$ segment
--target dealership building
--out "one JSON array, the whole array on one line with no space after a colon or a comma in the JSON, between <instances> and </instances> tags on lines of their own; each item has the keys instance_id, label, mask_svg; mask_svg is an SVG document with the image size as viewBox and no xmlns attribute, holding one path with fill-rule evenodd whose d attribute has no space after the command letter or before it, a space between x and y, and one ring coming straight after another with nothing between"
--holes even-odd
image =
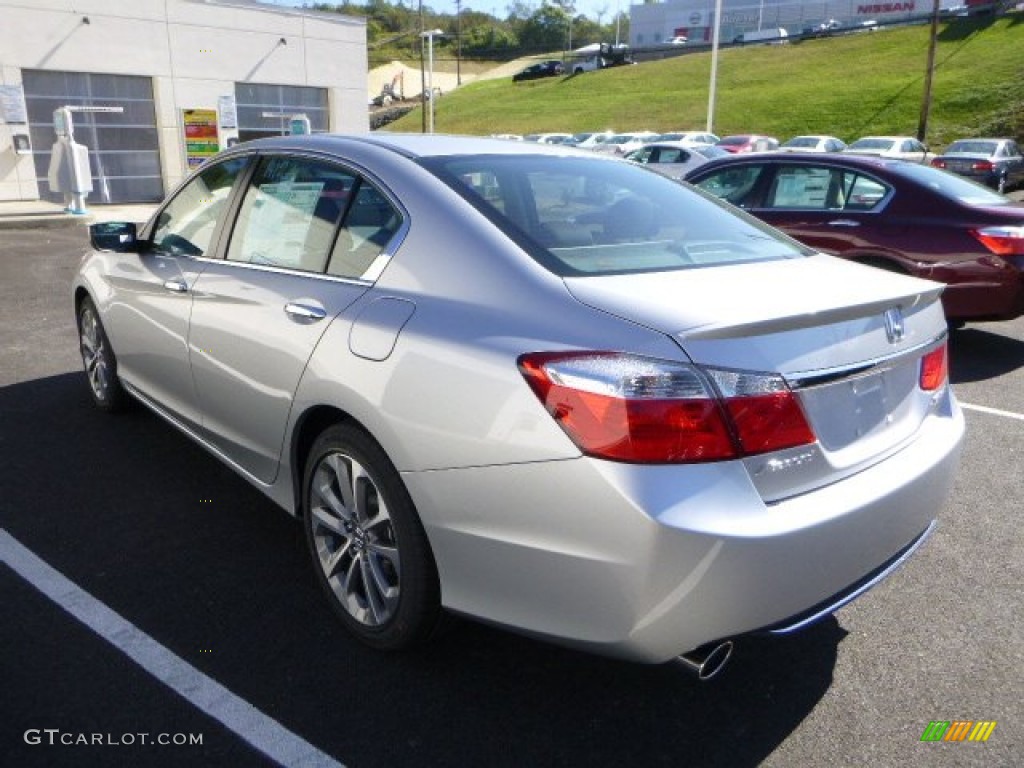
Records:
<instances>
[{"instance_id":1,"label":"dealership building","mask_svg":"<svg viewBox=\"0 0 1024 768\"><path fill-rule=\"evenodd\" d=\"M791 0L722 0L720 41L729 42L741 34L758 30L784 28L790 36L800 34L804 29L834 19L846 27L873 21L879 25L902 21L932 13L931 0L879 1L873 0L827 0L823 2L795 2ZM630 45L635 48L655 46L678 36L686 36L690 42L711 43L715 14L715 0L671 0L667 2L632 5L630 9ZM943 0L942 5L954 5L953 0Z\"/></svg>"},{"instance_id":2,"label":"dealership building","mask_svg":"<svg viewBox=\"0 0 1024 768\"><path fill-rule=\"evenodd\" d=\"M93 181L90 204L157 201L207 156L238 141L279 134L299 125L314 131L368 131L366 102L367 56L365 19L264 4L251 0L0 0L0 201L64 199L49 189L48 172L55 140L55 109L71 107L74 140L88 148Z\"/></svg>"}]
</instances>

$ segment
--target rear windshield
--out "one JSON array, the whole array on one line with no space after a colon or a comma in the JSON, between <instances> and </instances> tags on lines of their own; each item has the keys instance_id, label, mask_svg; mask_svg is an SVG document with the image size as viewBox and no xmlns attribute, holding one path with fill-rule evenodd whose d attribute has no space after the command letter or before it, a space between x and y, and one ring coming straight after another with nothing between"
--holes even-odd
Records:
<instances>
[{"instance_id":1,"label":"rear windshield","mask_svg":"<svg viewBox=\"0 0 1024 768\"><path fill-rule=\"evenodd\" d=\"M984 186L949 172L914 163L893 163L890 170L913 179L948 197L954 198L960 202L971 205L1001 205L1011 203L1009 199Z\"/></svg>"},{"instance_id":2,"label":"rear windshield","mask_svg":"<svg viewBox=\"0 0 1024 768\"><path fill-rule=\"evenodd\" d=\"M945 154L980 154L988 156L995 154L997 146L994 142L974 141L954 141L947 149Z\"/></svg>"},{"instance_id":3,"label":"rear windshield","mask_svg":"<svg viewBox=\"0 0 1024 768\"><path fill-rule=\"evenodd\" d=\"M491 218L501 229L551 271L563 276L596 275L659 271L801 257L811 252L777 231L709 195L628 162L587 156L501 155L430 157L420 162Z\"/></svg>"},{"instance_id":4,"label":"rear windshield","mask_svg":"<svg viewBox=\"0 0 1024 768\"><path fill-rule=\"evenodd\" d=\"M853 144L849 145L849 149L864 150L889 150L894 146L895 141L886 139L862 139L854 142Z\"/></svg>"}]
</instances>

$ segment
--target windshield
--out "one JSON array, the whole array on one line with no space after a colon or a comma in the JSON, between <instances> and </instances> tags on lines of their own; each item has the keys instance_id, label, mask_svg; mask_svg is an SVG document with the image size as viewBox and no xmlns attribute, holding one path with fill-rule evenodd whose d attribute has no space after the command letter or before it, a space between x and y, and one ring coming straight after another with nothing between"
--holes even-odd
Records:
<instances>
[{"instance_id":1,"label":"windshield","mask_svg":"<svg viewBox=\"0 0 1024 768\"><path fill-rule=\"evenodd\" d=\"M798 137L787 142L782 146L786 147L799 148L812 148L817 146L819 142L818 138L810 137Z\"/></svg>"},{"instance_id":2,"label":"windshield","mask_svg":"<svg viewBox=\"0 0 1024 768\"><path fill-rule=\"evenodd\" d=\"M777 231L709 195L630 163L596 157L482 155L426 158L421 163L474 204L546 268L562 276L662 271L806 256L810 251Z\"/></svg>"},{"instance_id":3,"label":"windshield","mask_svg":"<svg viewBox=\"0 0 1024 768\"><path fill-rule=\"evenodd\" d=\"M986 187L952 173L927 166L910 163L897 163L890 167L892 171L915 180L946 196L954 198L962 203L973 205L1003 205L1009 203L1009 199Z\"/></svg>"}]
</instances>

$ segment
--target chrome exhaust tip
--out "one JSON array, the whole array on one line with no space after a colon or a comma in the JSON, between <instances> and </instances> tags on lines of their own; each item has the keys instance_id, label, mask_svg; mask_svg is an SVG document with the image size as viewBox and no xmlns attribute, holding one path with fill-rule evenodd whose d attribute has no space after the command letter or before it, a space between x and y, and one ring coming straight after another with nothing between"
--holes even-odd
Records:
<instances>
[{"instance_id":1,"label":"chrome exhaust tip","mask_svg":"<svg viewBox=\"0 0 1024 768\"><path fill-rule=\"evenodd\" d=\"M696 675L701 682L708 681L717 675L724 667L730 658L733 648L733 641L725 641L718 643L710 643L685 654L678 656L676 661L688 671Z\"/></svg>"}]
</instances>

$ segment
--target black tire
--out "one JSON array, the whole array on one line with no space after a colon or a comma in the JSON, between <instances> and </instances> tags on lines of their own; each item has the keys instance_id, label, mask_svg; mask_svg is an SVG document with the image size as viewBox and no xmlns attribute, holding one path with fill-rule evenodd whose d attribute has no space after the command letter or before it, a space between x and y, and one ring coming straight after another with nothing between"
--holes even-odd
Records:
<instances>
[{"instance_id":1,"label":"black tire","mask_svg":"<svg viewBox=\"0 0 1024 768\"><path fill-rule=\"evenodd\" d=\"M430 640L440 625L442 614L438 576L430 546L412 502L399 475L380 446L363 431L348 425L335 425L325 430L315 441L306 464L303 482L303 513L307 542L317 578L337 615L353 635L373 648L398 651Z\"/></svg>"},{"instance_id":2,"label":"black tire","mask_svg":"<svg viewBox=\"0 0 1024 768\"><path fill-rule=\"evenodd\" d=\"M93 402L99 409L109 412L121 410L127 405L129 399L117 375L117 360L104 329L97 310L91 298L85 298L79 305L77 317L80 345L80 351Z\"/></svg>"}]
</instances>

